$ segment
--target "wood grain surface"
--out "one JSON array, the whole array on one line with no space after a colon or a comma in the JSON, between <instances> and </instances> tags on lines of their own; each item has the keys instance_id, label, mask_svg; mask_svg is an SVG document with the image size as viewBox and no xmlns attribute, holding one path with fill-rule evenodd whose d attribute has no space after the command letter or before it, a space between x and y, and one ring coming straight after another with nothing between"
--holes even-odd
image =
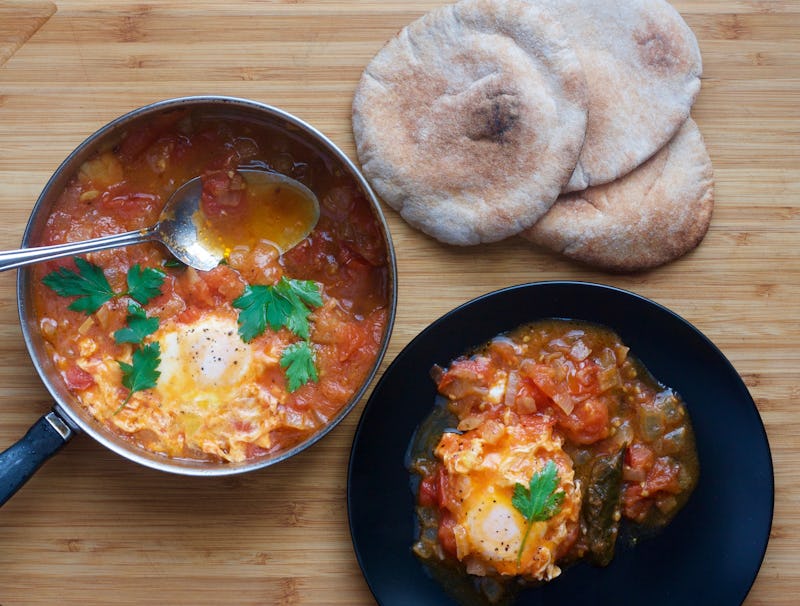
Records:
<instances>
[{"instance_id":1,"label":"wood grain surface","mask_svg":"<svg viewBox=\"0 0 800 606\"><path fill-rule=\"evenodd\" d=\"M384 366L428 323L464 301L500 287L545 279L574 279L601 282L629 289L664 304L691 322L715 342L742 375L759 408L769 436L775 466L776 500L772 537L760 574L746 602L747 606L797 604L800 587L800 297L800 8L798 0L686 0L674 3L698 36L704 62L703 84L693 115L704 135L716 172L716 206L710 231L697 251L659 270L628 276L610 275L571 263L517 239L464 250L443 246L410 229L392 210L386 209L397 252L400 291L396 326ZM86 437L78 436L0 510L0 604L374 604L351 547L346 515L346 465L362 404L315 447L272 469L218 480L171 476L130 463ZM394 32L442 1L422 0L151 1L56 1L56 12L42 18L42 2L0 2L0 84L0 248L17 248L32 205L52 172L77 144L110 119L152 101L189 94L237 95L276 105L314 124L355 159L350 122L351 95L366 63ZM14 272L0 273L0 450L12 444L51 404L26 353L17 319Z\"/></svg>"}]
</instances>

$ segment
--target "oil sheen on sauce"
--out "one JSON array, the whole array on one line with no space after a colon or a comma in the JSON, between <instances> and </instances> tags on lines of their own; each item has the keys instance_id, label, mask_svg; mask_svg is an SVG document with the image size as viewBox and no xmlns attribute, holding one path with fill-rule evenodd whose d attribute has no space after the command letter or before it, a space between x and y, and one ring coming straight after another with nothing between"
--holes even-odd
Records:
<instances>
[{"instance_id":1,"label":"oil sheen on sauce","mask_svg":"<svg viewBox=\"0 0 800 606\"><path fill-rule=\"evenodd\" d=\"M261 242L267 242L275 246L282 254L303 240L319 219L319 206L313 193L301 184L289 180L276 182L267 178L271 173L248 171L237 174L233 182L239 181L239 186L232 185L232 189L240 188L235 203L214 205L213 210L204 203L196 213L194 219L200 241L208 248L214 251L221 257L227 259L234 246L254 247Z\"/></svg>"}]
</instances>

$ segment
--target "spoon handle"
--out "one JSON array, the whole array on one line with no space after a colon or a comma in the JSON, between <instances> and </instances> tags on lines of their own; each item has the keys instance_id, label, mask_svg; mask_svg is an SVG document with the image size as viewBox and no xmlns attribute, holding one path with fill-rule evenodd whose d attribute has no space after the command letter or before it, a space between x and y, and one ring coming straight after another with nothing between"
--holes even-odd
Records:
<instances>
[{"instance_id":1,"label":"spoon handle","mask_svg":"<svg viewBox=\"0 0 800 606\"><path fill-rule=\"evenodd\" d=\"M153 227L137 230L83 241L40 247L26 248L15 250L0 252L0 271L12 269L28 264L50 260L67 256L141 243L157 239L157 230Z\"/></svg>"}]
</instances>

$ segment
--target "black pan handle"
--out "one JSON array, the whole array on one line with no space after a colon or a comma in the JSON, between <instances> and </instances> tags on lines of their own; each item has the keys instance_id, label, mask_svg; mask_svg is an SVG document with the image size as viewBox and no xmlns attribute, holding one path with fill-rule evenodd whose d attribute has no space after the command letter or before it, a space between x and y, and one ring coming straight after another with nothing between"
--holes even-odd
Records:
<instances>
[{"instance_id":1,"label":"black pan handle","mask_svg":"<svg viewBox=\"0 0 800 606\"><path fill-rule=\"evenodd\" d=\"M0 454L0 507L39 469L42 464L64 446L74 432L55 412L50 412L39 419L20 440Z\"/></svg>"}]
</instances>

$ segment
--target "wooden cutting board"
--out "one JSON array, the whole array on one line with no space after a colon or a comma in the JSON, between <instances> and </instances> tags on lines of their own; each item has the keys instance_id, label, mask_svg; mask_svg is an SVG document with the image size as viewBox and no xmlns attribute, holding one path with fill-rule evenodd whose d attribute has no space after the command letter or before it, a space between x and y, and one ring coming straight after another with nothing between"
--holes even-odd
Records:
<instances>
[{"instance_id":1,"label":"wooden cutting board","mask_svg":"<svg viewBox=\"0 0 800 606\"><path fill-rule=\"evenodd\" d=\"M800 589L800 355L800 6L796 0L683 0L674 4L697 34L704 59L703 87L693 113L706 139L716 174L716 207L710 231L697 251L659 270L630 276L611 275L578 266L517 240L464 250L442 246L414 231L387 208L398 257L400 292L396 327L384 367L428 323L464 301L497 288L535 280L572 279L595 281L630 289L670 307L708 335L734 364L751 390L767 428L775 463L776 501L772 538L760 573L746 605L796 604ZM339 427L309 451L270 470L239 477L206 480L170 476L129 463L80 435L0 510L0 605L25 604L372 604L373 600L357 566L349 538L345 500L347 459L362 403ZM401 27L443 1L433 0L125 1L0 2L0 247L17 247L33 202L54 169L79 142L110 119L154 100L190 94L233 94L280 106L317 126L354 158L349 104L360 73L373 54ZM14 272L0 274L0 449L12 444L51 404L25 352L16 314Z\"/></svg>"}]
</instances>

